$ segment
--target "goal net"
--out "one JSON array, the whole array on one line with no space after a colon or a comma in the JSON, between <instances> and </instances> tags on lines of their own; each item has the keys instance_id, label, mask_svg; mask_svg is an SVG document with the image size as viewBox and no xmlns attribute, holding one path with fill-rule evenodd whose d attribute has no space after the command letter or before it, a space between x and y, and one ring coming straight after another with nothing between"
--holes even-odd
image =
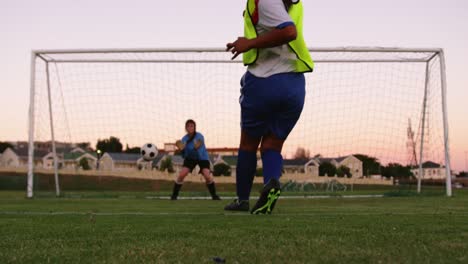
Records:
<instances>
[{"instance_id":1,"label":"goal net","mask_svg":"<svg viewBox=\"0 0 468 264\"><path fill-rule=\"evenodd\" d=\"M28 196L32 196L34 172L54 171L58 189L58 175L72 173L87 166L90 174L95 170L98 175L105 165L99 161L107 153L97 153L97 141L115 137L124 145L122 151L151 142L156 144L160 151L170 153L171 144L184 135L184 121L192 117L197 123L197 130L204 134L207 147L213 149L235 148L239 145L240 132L239 81L246 69L239 60L231 61L230 54L218 49L192 50L78 50L34 51L32 58L31 95L30 99ZM415 177L425 179L433 171L445 180L450 171L445 104L445 71L443 50L437 49L354 48L310 49L316 64L314 72L305 75L307 84L305 105L300 119L284 146L283 154L286 159L338 159L358 154L377 159L382 165L397 164L411 168ZM114 157L112 170L137 169L137 164L126 155L122 155L122 166L115 165L118 158ZM360 171L356 168L351 168L355 178L382 175L382 171ZM87 158L87 165L80 163L83 157ZM82 150L90 155L80 157ZM127 166L124 159L129 159Z\"/></svg>"}]
</instances>

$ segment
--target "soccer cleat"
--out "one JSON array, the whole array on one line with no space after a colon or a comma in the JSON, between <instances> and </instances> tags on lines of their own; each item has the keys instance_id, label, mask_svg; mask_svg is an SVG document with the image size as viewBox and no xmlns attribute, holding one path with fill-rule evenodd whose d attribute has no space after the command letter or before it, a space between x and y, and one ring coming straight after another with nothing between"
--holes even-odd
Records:
<instances>
[{"instance_id":1,"label":"soccer cleat","mask_svg":"<svg viewBox=\"0 0 468 264\"><path fill-rule=\"evenodd\" d=\"M248 212L249 210L249 201L235 199L234 201L224 207L224 210L229 211L243 211Z\"/></svg>"},{"instance_id":2,"label":"soccer cleat","mask_svg":"<svg viewBox=\"0 0 468 264\"><path fill-rule=\"evenodd\" d=\"M170 200L177 200L177 196L172 196L171 195Z\"/></svg>"},{"instance_id":3,"label":"soccer cleat","mask_svg":"<svg viewBox=\"0 0 468 264\"><path fill-rule=\"evenodd\" d=\"M216 195L213 195L212 198L212 200L221 200L220 196Z\"/></svg>"},{"instance_id":4,"label":"soccer cleat","mask_svg":"<svg viewBox=\"0 0 468 264\"><path fill-rule=\"evenodd\" d=\"M280 185L279 181L275 179L271 179L264 187L257 202L251 211L251 214L271 214L272 210L273 210L277 200L279 198L281 191Z\"/></svg>"}]
</instances>

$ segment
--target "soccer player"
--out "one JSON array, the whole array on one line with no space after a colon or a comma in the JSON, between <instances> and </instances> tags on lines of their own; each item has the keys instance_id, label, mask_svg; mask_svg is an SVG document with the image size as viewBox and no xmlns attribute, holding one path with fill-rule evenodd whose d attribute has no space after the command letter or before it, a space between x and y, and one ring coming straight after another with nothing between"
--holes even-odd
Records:
<instances>
[{"instance_id":1,"label":"soccer player","mask_svg":"<svg viewBox=\"0 0 468 264\"><path fill-rule=\"evenodd\" d=\"M213 178L210 173L210 163L207 151L205 145L203 135L196 131L196 124L194 120L190 119L185 122L185 129L187 133L182 139L177 141L176 144L177 148L181 151L184 158L183 167L174 183L173 192L171 196L171 200L177 200L178 195L184 180L188 173L193 171L194 167L198 165L201 173L205 180L208 189L213 200L220 200L220 197L216 194L215 183Z\"/></svg>"},{"instance_id":2,"label":"soccer player","mask_svg":"<svg viewBox=\"0 0 468 264\"><path fill-rule=\"evenodd\" d=\"M303 107L305 95L305 79L303 73L313 71L313 62L303 38L302 29L303 6L301 1L281 0L248 0L244 15L244 37L239 37L236 41L227 44L227 50L233 53L233 59L243 52L243 62L248 68L241 80L241 95L239 100L241 108L241 135L236 172L236 189L238 198L223 209L230 211L249 211L249 198L256 170L257 158L256 153L259 145L263 164L264 186L257 202L251 210L251 214L260 214L271 213L281 192L279 179L281 175L283 159L281 153L284 142L300 117Z\"/></svg>"}]
</instances>

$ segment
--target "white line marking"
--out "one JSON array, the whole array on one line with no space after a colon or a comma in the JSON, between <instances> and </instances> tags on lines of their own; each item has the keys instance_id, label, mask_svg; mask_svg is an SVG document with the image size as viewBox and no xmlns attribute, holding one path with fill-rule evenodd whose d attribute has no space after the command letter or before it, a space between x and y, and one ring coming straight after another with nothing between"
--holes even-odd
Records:
<instances>
[{"instance_id":1,"label":"white line marking","mask_svg":"<svg viewBox=\"0 0 468 264\"><path fill-rule=\"evenodd\" d=\"M339 198L351 199L354 198L382 198L385 196L383 195L335 195L337 196L329 195L306 195L304 196L281 196L280 199L318 199ZM178 200L211 200L211 197L204 197L198 196L200 197L178 197ZM144 198L148 199L163 200L168 200L171 198L168 196L147 196ZM220 198L223 200L230 200L235 199L238 197L230 196L224 196Z\"/></svg>"}]
</instances>

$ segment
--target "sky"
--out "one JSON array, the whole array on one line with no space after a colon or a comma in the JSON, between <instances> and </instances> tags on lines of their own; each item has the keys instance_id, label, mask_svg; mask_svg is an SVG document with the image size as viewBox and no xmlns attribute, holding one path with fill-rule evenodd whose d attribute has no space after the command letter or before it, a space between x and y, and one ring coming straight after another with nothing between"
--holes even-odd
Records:
<instances>
[{"instance_id":1,"label":"sky","mask_svg":"<svg viewBox=\"0 0 468 264\"><path fill-rule=\"evenodd\" d=\"M27 138L27 116L29 97L30 52L34 49L115 48L210 47L220 48L242 34L242 22L241 15L246 2L223 0L177 1L135 0L131 1L109 0L80 1L60 0L27 1L23 0L0 0L0 48L2 52L0 63L0 91L3 109L10 109L0 113L0 141L23 140ZM468 76L465 65L468 58L468 0L414 0L372 1L368 0L342 1L335 0L321 1L304 0L305 13L304 32L308 46L315 47L373 46L398 47L443 47L446 54L448 90L448 108L452 165L457 170L467 169L466 157L468 150L468 108L466 102L468 98Z\"/></svg>"}]
</instances>

